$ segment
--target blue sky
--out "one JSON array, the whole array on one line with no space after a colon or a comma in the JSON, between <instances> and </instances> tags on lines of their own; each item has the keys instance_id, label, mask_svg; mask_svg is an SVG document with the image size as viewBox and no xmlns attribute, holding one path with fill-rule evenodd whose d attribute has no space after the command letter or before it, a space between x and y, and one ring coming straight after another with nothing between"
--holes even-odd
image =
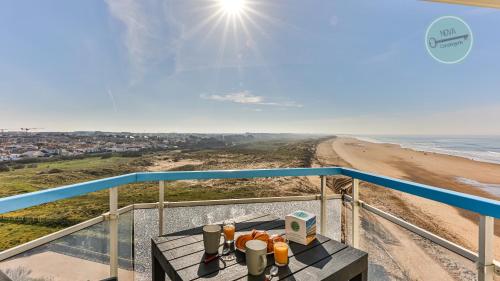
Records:
<instances>
[{"instance_id":1,"label":"blue sky","mask_svg":"<svg viewBox=\"0 0 500 281\"><path fill-rule=\"evenodd\" d=\"M500 33L500 11L411 0L350 1L248 0L241 22L217 13L220 8L215 0L113 0L41 1L8 0L0 2L0 128L38 127L47 130L90 130L156 132L280 132L375 134L500 134ZM474 36L474 44L468 57L459 64L447 65L433 60L425 49L425 31L432 20L445 15L459 16L469 24Z\"/></svg>"}]
</instances>

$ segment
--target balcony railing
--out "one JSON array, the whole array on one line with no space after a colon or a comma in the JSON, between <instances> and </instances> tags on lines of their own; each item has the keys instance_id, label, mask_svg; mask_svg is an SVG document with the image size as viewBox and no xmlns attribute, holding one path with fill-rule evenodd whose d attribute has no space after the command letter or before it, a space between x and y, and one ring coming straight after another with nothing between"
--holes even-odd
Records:
<instances>
[{"instance_id":1,"label":"balcony railing","mask_svg":"<svg viewBox=\"0 0 500 281\"><path fill-rule=\"evenodd\" d=\"M350 242L355 247L359 247L360 233L360 209L366 210L384 218L404 228L428 239L478 264L478 280L492 280L495 273L495 265L493 249L494 229L494 218L500 218L500 201L493 200L417 183L381 176L341 167L326 167L322 168L305 168L241 170L197 171L167 172L152 172L136 173L38 191L4 198L0 198L0 214L93 192L108 189L110 193L109 212L104 214L103 218L95 218L47 236L7 250L0 253L0 262L30 249L92 225L105 219L109 221L109 249L110 277L116 277L118 273L118 215L139 206L158 208L159 234L164 234L164 208L174 204L187 206L192 205L240 204L245 203L290 200L311 200L318 199L320 203L319 213L320 231L326 234L328 218L327 200L336 196L326 194L326 177L333 176L346 176L352 178L352 194L344 198L351 203ZM463 209L479 214L479 234L478 253L469 250L403 220L365 203L359 199L359 189L360 181L371 183ZM299 176L319 176L321 180L321 193L317 195L291 198L220 200L182 203L164 203L164 181L254 178L281 177L297 177ZM158 203L148 204L139 204L118 209L118 188L123 185L134 183L159 181L159 198Z\"/></svg>"}]
</instances>

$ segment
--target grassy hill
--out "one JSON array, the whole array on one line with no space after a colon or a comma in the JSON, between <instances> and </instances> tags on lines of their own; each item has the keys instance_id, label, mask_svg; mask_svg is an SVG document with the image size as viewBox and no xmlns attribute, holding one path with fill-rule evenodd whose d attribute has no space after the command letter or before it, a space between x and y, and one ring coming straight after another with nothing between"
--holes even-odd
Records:
<instances>
[{"instance_id":1,"label":"grassy hill","mask_svg":"<svg viewBox=\"0 0 500 281\"><path fill-rule=\"evenodd\" d=\"M253 142L226 148L157 152L131 157L116 156L96 157L31 164L6 172L0 172L0 197L3 197L102 178L138 171L146 171L165 162L172 166L171 170L239 169L248 168L303 167L310 165L317 140L280 140ZM77 223L100 215L108 210L108 191L105 190L25 209L0 216L0 236L5 238L0 240L0 249L6 249ZM302 179L290 179L286 181L279 179L245 179L236 180L184 181L166 182L166 201L200 200L295 195L303 194L307 190L315 189ZM158 202L158 183L139 183L119 187L119 206L123 207L134 203ZM186 158L196 164L181 165Z\"/></svg>"}]
</instances>

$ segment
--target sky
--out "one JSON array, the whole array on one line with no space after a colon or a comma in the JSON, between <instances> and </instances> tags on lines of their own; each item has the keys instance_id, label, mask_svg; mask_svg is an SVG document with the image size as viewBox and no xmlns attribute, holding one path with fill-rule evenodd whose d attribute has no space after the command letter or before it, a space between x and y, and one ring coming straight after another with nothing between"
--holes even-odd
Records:
<instances>
[{"instance_id":1,"label":"sky","mask_svg":"<svg viewBox=\"0 0 500 281\"><path fill-rule=\"evenodd\" d=\"M500 134L500 10L408 0L307 0L244 0L244 8L234 13L223 8L220 0L51 0L47 1L3 0L0 4L0 128L19 130L22 126L47 131L100 130L104 131L236 133L243 132L274 132L348 134ZM450 15L459 17L470 25L475 42L467 58L456 64L443 64L433 59L425 48L425 33L430 23L440 17Z\"/></svg>"}]
</instances>

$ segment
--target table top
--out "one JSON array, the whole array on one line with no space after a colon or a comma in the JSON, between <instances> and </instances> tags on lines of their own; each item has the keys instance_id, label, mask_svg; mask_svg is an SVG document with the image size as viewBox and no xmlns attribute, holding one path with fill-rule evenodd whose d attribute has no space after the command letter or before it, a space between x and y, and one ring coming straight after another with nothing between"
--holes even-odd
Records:
<instances>
[{"instance_id":1,"label":"table top","mask_svg":"<svg viewBox=\"0 0 500 281\"><path fill-rule=\"evenodd\" d=\"M229 261L215 260L206 264L204 262L204 252L202 228L200 227L158 237L152 239L152 254L159 262L169 277L173 280L193 280L197 279L212 280L262 280L262 276L269 273L270 268L274 263L274 255L268 255L268 265L264 274L258 277L248 275L244 254L236 252L236 259ZM367 270L367 253L321 235L317 235L317 239L306 246L290 241L289 260L288 266L279 268L279 278L276 277L272 280L325 280L334 278L336 280L348 280ZM264 230L271 234L284 234L284 220L280 219L273 215L254 214L241 217L235 219L236 224L237 236L253 229ZM223 241L221 236L221 248Z\"/></svg>"}]
</instances>

